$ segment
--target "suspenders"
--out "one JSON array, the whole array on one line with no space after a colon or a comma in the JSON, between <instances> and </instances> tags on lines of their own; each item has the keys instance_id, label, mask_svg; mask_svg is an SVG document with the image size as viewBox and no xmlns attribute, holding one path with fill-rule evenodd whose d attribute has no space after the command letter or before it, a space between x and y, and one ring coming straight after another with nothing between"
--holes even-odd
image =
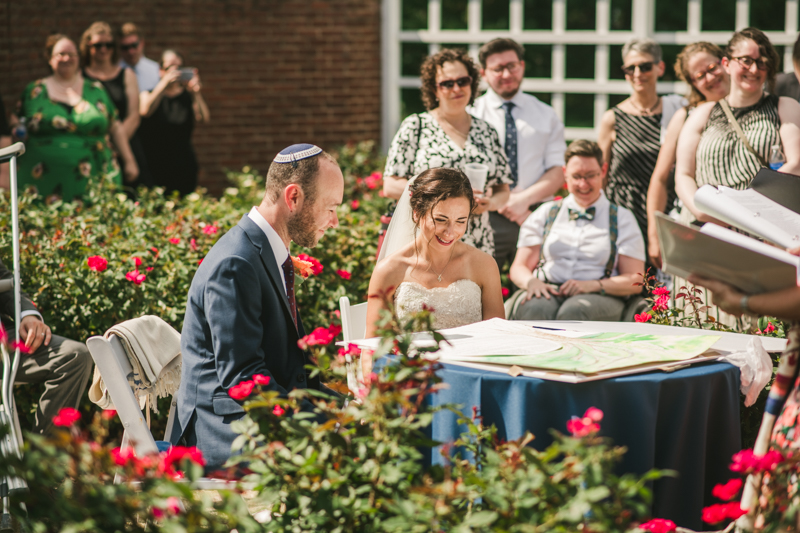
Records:
<instances>
[{"instance_id":1,"label":"suspenders","mask_svg":"<svg viewBox=\"0 0 800 533\"><path fill-rule=\"evenodd\" d=\"M610 254L605 269L603 279L610 278L616 260L617 250L618 226L618 207L615 203L610 203L609 208L609 226ZM543 274L545 282L550 283L543 271L543 267L545 263L544 254L544 244L551 230L557 216L562 206L563 200L557 200L551 207L544 224L539 261L534 271L539 270Z\"/></svg>"}]
</instances>

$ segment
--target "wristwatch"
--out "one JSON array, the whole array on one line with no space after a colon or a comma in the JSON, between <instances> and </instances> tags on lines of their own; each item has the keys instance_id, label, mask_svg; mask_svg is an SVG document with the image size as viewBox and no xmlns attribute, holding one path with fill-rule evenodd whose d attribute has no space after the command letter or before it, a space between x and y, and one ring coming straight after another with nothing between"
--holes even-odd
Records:
<instances>
[{"instance_id":1,"label":"wristwatch","mask_svg":"<svg viewBox=\"0 0 800 533\"><path fill-rule=\"evenodd\" d=\"M743 295L740 301L740 306L744 314L751 315L752 313L748 306L749 300L749 295Z\"/></svg>"}]
</instances>

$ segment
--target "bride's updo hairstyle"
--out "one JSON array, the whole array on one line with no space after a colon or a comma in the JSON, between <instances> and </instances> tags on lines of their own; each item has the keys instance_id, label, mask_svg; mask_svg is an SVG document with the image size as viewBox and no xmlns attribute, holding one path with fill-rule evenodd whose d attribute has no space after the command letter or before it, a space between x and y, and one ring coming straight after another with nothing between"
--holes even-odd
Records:
<instances>
[{"instance_id":1,"label":"bride's updo hairstyle","mask_svg":"<svg viewBox=\"0 0 800 533\"><path fill-rule=\"evenodd\" d=\"M420 173L412 182L409 187L410 195L410 205L412 210L415 226L419 228L419 223L422 218L429 215L438 203L453 198L464 198L468 200L470 207L470 215L476 207L472 187L466 175L458 169L446 168L433 168Z\"/></svg>"}]
</instances>

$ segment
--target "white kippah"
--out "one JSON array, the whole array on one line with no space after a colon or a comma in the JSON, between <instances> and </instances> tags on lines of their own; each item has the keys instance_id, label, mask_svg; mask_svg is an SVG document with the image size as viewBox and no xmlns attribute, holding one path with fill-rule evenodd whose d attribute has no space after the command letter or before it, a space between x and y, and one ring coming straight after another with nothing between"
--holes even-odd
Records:
<instances>
[{"instance_id":1,"label":"white kippah","mask_svg":"<svg viewBox=\"0 0 800 533\"><path fill-rule=\"evenodd\" d=\"M303 159L316 156L322 153L322 149L316 145L305 143L301 144L296 144L288 147L283 150L274 158L274 162L283 164L286 163L294 163Z\"/></svg>"}]
</instances>

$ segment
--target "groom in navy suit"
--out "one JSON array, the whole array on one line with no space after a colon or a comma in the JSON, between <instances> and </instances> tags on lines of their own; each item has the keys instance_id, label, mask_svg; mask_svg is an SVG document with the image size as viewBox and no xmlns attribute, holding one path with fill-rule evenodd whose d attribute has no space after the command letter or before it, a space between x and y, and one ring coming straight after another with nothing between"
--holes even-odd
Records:
<instances>
[{"instance_id":1,"label":"groom in navy suit","mask_svg":"<svg viewBox=\"0 0 800 533\"><path fill-rule=\"evenodd\" d=\"M294 297L294 271L288 249L291 241L305 247L314 247L327 229L338 225L336 210L343 198L343 176L336 161L318 147L307 143L289 147L276 156L268 171L265 195L260 205L254 208L211 249L196 272L189 291L181 342L183 360L182 379L178 395L177 416L170 438L172 443L198 447L204 455L207 471L220 467L231 456L231 444L237 435L231 430L230 423L245 416L241 404L227 394L231 387L258 374L271 377L268 389L279 391L283 395L296 388L321 389L318 378L311 378L304 367L309 363L306 353L297 346L298 339L305 335Z\"/></svg>"}]
</instances>

